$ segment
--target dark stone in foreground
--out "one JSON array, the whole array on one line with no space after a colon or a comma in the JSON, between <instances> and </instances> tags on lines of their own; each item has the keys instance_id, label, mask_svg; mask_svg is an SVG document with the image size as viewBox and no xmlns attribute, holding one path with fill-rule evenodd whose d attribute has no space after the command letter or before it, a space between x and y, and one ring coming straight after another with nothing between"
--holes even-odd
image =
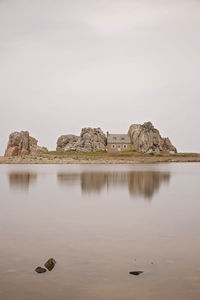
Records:
<instances>
[{"instance_id":1,"label":"dark stone in foreground","mask_svg":"<svg viewBox=\"0 0 200 300\"><path fill-rule=\"evenodd\" d=\"M145 271L132 271L130 272L129 273L129 274L138 276L139 275Z\"/></svg>"},{"instance_id":2,"label":"dark stone in foreground","mask_svg":"<svg viewBox=\"0 0 200 300\"><path fill-rule=\"evenodd\" d=\"M42 273L46 272L46 269L41 267L38 267L34 270L38 273Z\"/></svg>"},{"instance_id":3,"label":"dark stone in foreground","mask_svg":"<svg viewBox=\"0 0 200 300\"><path fill-rule=\"evenodd\" d=\"M50 271L54 268L54 267L56 263L55 259L51 258L43 265Z\"/></svg>"}]
</instances>

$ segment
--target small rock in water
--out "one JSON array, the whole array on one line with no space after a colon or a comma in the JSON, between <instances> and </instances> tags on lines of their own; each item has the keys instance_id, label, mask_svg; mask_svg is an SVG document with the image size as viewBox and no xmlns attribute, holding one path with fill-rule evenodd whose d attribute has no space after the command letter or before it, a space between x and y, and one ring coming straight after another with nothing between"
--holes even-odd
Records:
<instances>
[{"instance_id":1,"label":"small rock in water","mask_svg":"<svg viewBox=\"0 0 200 300\"><path fill-rule=\"evenodd\" d=\"M50 271L54 268L56 263L55 259L51 258L43 265Z\"/></svg>"},{"instance_id":2,"label":"small rock in water","mask_svg":"<svg viewBox=\"0 0 200 300\"><path fill-rule=\"evenodd\" d=\"M139 275L145 271L132 271L130 272L129 273L129 274L138 276Z\"/></svg>"},{"instance_id":3,"label":"small rock in water","mask_svg":"<svg viewBox=\"0 0 200 300\"><path fill-rule=\"evenodd\" d=\"M38 267L34 270L38 273L42 273L46 272L46 269L41 267Z\"/></svg>"}]
</instances>

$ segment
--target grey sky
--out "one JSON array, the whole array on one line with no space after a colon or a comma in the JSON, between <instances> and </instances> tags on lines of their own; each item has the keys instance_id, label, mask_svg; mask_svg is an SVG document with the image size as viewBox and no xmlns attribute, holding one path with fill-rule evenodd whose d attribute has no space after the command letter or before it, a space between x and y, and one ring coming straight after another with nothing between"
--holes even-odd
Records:
<instances>
[{"instance_id":1,"label":"grey sky","mask_svg":"<svg viewBox=\"0 0 200 300\"><path fill-rule=\"evenodd\" d=\"M200 152L200 141L198 137L200 125L199 112L200 103L199 99L200 93L199 75L200 65L200 1L190 0L70 0L0 0L0 102L1 106L0 117L0 155L4 153L9 133L20 130L29 130L31 135L39 139L39 144L55 150L58 135L71 133L79 134L82 127L101 127L105 132L126 133L130 124L151 121L163 136L168 136L179 151L189 151Z\"/></svg>"}]
</instances>

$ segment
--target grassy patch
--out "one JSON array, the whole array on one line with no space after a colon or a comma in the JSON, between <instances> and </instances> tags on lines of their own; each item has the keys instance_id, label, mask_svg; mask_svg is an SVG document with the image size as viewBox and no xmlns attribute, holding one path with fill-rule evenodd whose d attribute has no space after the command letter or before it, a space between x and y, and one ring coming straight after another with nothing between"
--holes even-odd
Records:
<instances>
[{"instance_id":1,"label":"grassy patch","mask_svg":"<svg viewBox=\"0 0 200 300\"><path fill-rule=\"evenodd\" d=\"M138 152L134 149L128 149L130 150L126 150L120 151L124 153L134 152Z\"/></svg>"},{"instance_id":2,"label":"grassy patch","mask_svg":"<svg viewBox=\"0 0 200 300\"><path fill-rule=\"evenodd\" d=\"M96 152L94 153L107 153L107 150L100 150Z\"/></svg>"},{"instance_id":3,"label":"grassy patch","mask_svg":"<svg viewBox=\"0 0 200 300\"><path fill-rule=\"evenodd\" d=\"M63 155L63 152L57 151L47 151L49 152L45 152L42 154L55 155Z\"/></svg>"},{"instance_id":4,"label":"grassy patch","mask_svg":"<svg viewBox=\"0 0 200 300\"><path fill-rule=\"evenodd\" d=\"M150 152L149 155L154 156L155 155L154 152Z\"/></svg>"}]
</instances>

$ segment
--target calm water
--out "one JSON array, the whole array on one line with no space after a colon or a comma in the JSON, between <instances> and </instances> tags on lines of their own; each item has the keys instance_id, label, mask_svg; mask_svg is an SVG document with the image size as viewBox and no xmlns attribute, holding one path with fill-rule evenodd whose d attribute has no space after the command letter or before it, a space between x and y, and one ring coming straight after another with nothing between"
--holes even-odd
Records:
<instances>
[{"instance_id":1,"label":"calm water","mask_svg":"<svg viewBox=\"0 0 200 300\"><path fill-rule=\"evenodd\" d=\"M180 164L128 165L18 165L0 165L0 300L30 300L34 299L63 300L163 300L200 300L200 164L196 163ZM49 257L55 258L57 263L54 269L43 274L38 274L33 270L38 266L42 266ZM141 270L145 272L139 276L129 275L129 271Z\"/></svg>"}]
</instances>

